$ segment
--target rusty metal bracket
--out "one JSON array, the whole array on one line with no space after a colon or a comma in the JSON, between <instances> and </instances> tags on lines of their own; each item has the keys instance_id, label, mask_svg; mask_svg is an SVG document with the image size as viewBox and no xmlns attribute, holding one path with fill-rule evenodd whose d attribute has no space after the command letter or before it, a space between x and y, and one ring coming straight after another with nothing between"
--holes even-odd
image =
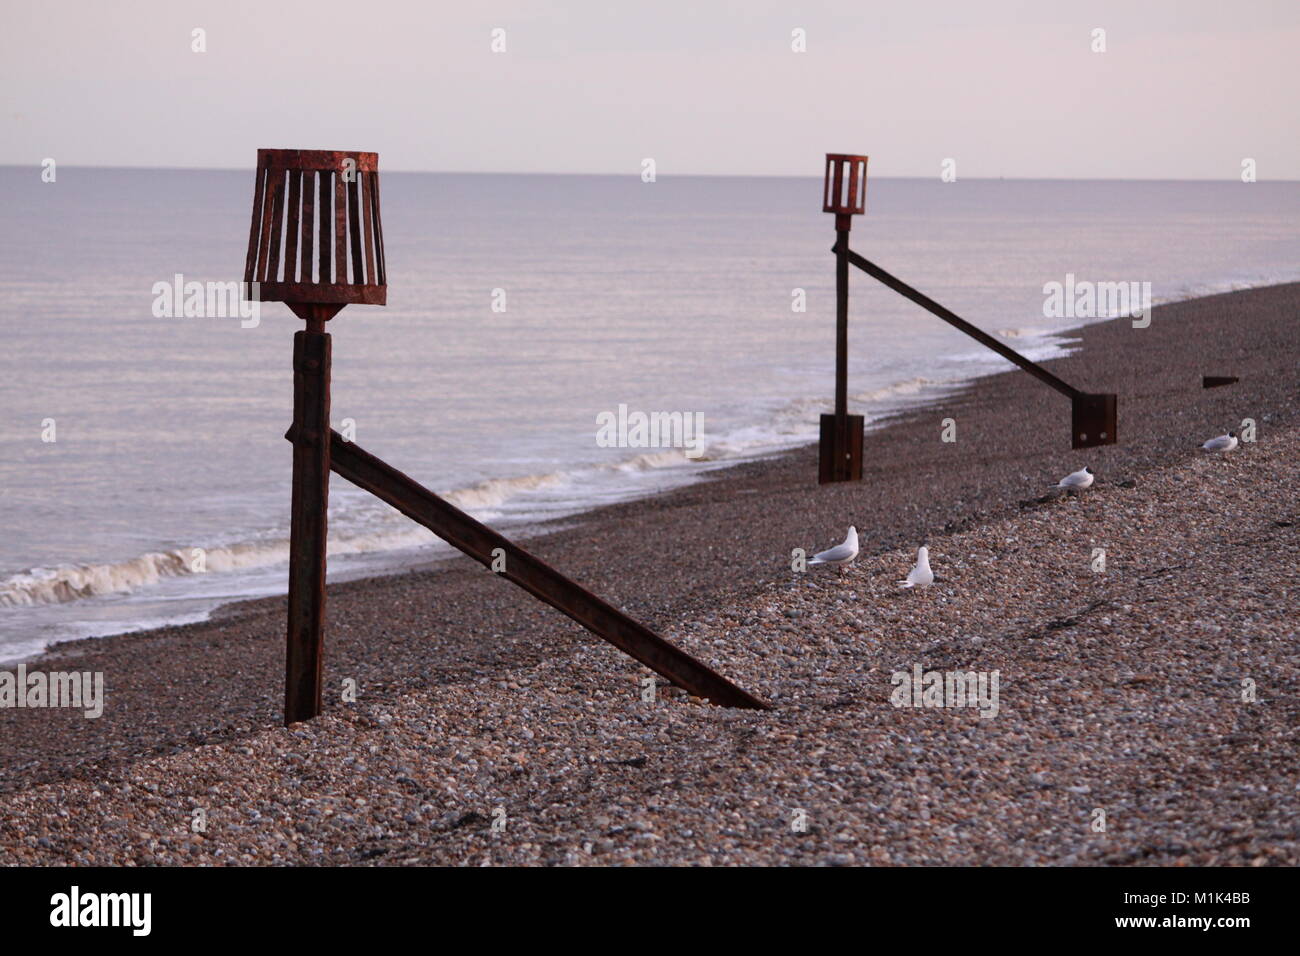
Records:
<instances>
[{"instance_id":1,"label":"rusty metal bracket","mask_svg":"<svg viewBox=\"0 0 1300 956\"><path fill-rule=\"evenodd\" d=\"M1077 449L1116 443L1117 419L1117 396L1112 393L1087 393L1075 388L901 280L850 249L846 252L848 261L886 286L945 321L1069 398L1072 403L1072 447ZM838 243L832 251L840 252Z\"/></svg>"},{"instance_id":2,"label":"rusty metal bracket","mask_svg":"<svg viewBox=\"0 0 1300 956\"><path fill-rule=\"evenodd\" d=\"M755 697L534 556L373 455L331 430L329 465L334 472L382 500L483 565L492 567L494 550L500 549L505 556L505 567L499 574L690 693L724 706L754 709L770 709L770 704ZM292 427L285 437L293 442L296 432Z\"/></svg>"}]
</instances>

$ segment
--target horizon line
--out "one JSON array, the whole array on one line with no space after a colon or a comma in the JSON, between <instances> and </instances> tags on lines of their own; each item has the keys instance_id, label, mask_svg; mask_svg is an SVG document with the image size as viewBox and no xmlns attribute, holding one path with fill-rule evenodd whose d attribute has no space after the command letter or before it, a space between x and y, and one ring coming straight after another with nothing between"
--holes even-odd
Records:
<instances>
[{"instance_id":1,"label":"horizon line","mask_svg":"<svg viewBox=\"0 0 1300 956\"><path fill-rule=\"evenodd\" d=\"M1102 176L1000 175L960 176L955 182L966 180L986 181L1077 182L1186 182L1231 183L1240 182L1239 177L1210 178L1193 176L1147 177ZM639 172L512 171L506 170L441 170L389 168L381 171L388 173L436 175L529 176L639 178ZM245 166L158 166L103 164L59 164L70 169L206 172L246 172L256 168L255 162ZM820 174L736 173L658 173L657 178L687 179L696 178L738 179L822 179ZM878 175L870 178L877 180L926 180L939 179L939 175ZM0 169L41 169L40 161L32 164L0 163ZM1254 182L1289 183L1300 183L1300 178L1260 178Z\"/></svg>"}]
</instances>

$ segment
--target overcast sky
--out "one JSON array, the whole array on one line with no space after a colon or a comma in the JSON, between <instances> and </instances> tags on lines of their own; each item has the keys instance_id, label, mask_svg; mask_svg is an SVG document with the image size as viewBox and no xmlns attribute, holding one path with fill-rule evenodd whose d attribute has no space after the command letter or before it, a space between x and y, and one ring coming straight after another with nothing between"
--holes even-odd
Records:
<instances>
[{"instance_id":1,"label":"overcast sky","mask_svg":"<svg viewBox=\"0 0 1300 956\"><path fill-rule=\"evenodd\" d=\"M1154 0L1111 2L1020 0L869 2L769 2L765 0L611 0L497 3L486 0L212 0L6 2L0 37L0 164L37 165L48 156L65 165L251 167L257 146L377 150L385 170L639 173L642 158L655 158L659 174L819 174L825 151L868 152L873 176L937 176L944 158L955 158L960 176L1238 179L1243 158L1255 158L1260 179L1300 179L1300 9L1297 0ZM206 30L206 53L191 52L193 29ZM491 52L493 28L505 30L506 53ZM791 51L795 29L806 30L806 53ZM1096 28L1105 29L1106 53L1092 52Z\"/></svg>"}]
</instances>

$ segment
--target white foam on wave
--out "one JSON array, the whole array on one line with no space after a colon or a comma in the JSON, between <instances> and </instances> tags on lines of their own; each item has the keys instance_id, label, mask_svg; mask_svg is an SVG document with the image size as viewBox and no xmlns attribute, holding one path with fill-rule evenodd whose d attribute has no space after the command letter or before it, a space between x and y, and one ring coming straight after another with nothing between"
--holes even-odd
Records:
<instances>
[{"instance_id":1,"label":"white foam on wave","mask_svg":"<svg viewBox=\"0 0 1300 956\"><path fill-rule=\"evenodd\" d=\"M761 423L736 429L721 435L706 435L703 454L693 459L677 448L639 450L620 460L516 477L487 479L465 487L441 492L446 500L483 520L493 520L508 503L526 504L529 497L546 496L554 511L573 513L606 501L636 497L645 492L644 476L673 475L659 486L687 483L700 471L759 457L816 441L819 415L834 409L828 397L791 399L768 409ZM130 595L171 579L196 574L192 548L151 552L115 563L65 564L50 568L34 568L0 580L0 608L60 604L110 595ZM916 376L848 395L853 409L868 412L869 421L968 382L978 373L971 365L999 365L1006 361L986 350L948 355L947 360L965 368L950 377ZM378 554L424 548L439 540L424 528L404 521L401 526L331 536L327 550L331 556ZM285 537L204 548L205 573L229 573L288 564L289 542ZM1008 328L995 331L1001 338L1026 340L1025 355L1039 361L1068 353L1071 344L1059 337L1068 329ZM1224 280L1185 287L1175 294L1157 299L1157 303L1293 280L1294 276ZM526 509L514 509L519 516L527 518Z\"/></svg>"},{"instance_id":2,"label":"white foam on wave","mask_svg":"<svg viewBox=\"0 0 1300 956\"><path fill-rule=\"evenodd\" d=\"M553 489L571 482L572 474L565 472L550 472L546 473L509 478L489 479L465 488L443 492L441 496L458 507L467 510L495 508L524 493L546 489Z\"/></svg>"},{"instance_id":3,"label":"white foam on wave","mask_svg":"<svg viewBox=\"0 0 1300 956\"><path fill-rule=\"evenodd\" d=\"M818 415L833 408L829 397L793 399L771 408L762 424L739 428L720 436L707 435L703 454L693 459L677 448L640 451L617 461L559 471L491 479L441 493L450 502L484 520L495 518L502 506L539 494L569 498L568 510L575 511L612 497L593 488L623 478L725 465L816 441ZM0 608L60 604L109 595L128 595L155 586L164 580L200 573L229 573L288 564L288 539L280 538L221 545L204 549L204 572L195 570L193 548L150 552L117 562L33 568L0 580ZM409 524L404 528L340 535L329 539L330 556L374 554L425 547L438 539L424 528ZM913 377L849 395L854 408L897 408L925 395L970 381L971 373L945 378ZM1300 279L1298 274L1238 277L1188 285L1154 300L1158 304ZM1070 346L1058 337L1069 329L1039 328L996 329L999 338L1030 340L1027 357L1040 361L1068 352ZM964 364L1001 364L1002 360L985 350L949 355L949 360ZM635 497L645 485L636 481L615 497Z\"/></svg>"},{"instance_id":4,"label":"white foam on wave","mask_svg":"<svg viewBox=\"0 0 1300 956\"><path fill-rule=\"evenodd\" d=\"M63 564L53 567L40 567L14 574L0 582L0 608L25 607L48 604L60 604L103 596L131 594L159 584L164 580L192 575L237 572L288 564L289 542L283 539L203 548L186 548L147 553L117 562L86 564ZM327 550L331 556L371 553L419 546L434 541L434 536L422 527L398 532L353 535L329 540Z\"/></svg>"},{"instance_id":5,"label":"white foam on wave","mask_svg":"<svg viewBox=\"0 0 1300 956\"><path fill-rule=\"evenodd\" d=\"M777 408L764 424L706 438L704 453L695 459L687 456L685 448L639 449L620 460L570 469L488 480L440 493L447 501L485 521L496 517L503 505L540 494L568 499L569 510L578 510L597 501L636 496L645 486L638 480L626 485L626 479L682 470L681 481L692 480L689 470L710 467L774 452L816 439L817 412L830 408L826 399L793 400ZM111 595L129 595L155 586L164 580L199 574L239 572L288 564L288 538L278 537L205 547L153 551L119 561L100 563L72 563L28 569L0 581L0 608L61 604ZM438 541L431 531L404 521L401 528L385 528L331 535L327 548L330 556L375 554L421 548ZM856 405L919 392L940 383L924 378L915 378L850 396Z\"/></svg>"},{"instance_id":6,"label":"white foam on wave","mask_svg":"<svg viewBox=\"0 0 1300 956\"><path fill-rule=\"evenodd\" d=\"M129 593L157 584L163 579L196 573L194 549L177 549L172 551L152 552L118 562L94 564L65 564L50 568L35 568L11 576L0 583L0 607L16 607L61 603L107 595ZM289 544L285 541L277 545L250 544L206 550L203 560L207 570L219 572L262 566L287 560Z\"/></svg>"}]
</instances>

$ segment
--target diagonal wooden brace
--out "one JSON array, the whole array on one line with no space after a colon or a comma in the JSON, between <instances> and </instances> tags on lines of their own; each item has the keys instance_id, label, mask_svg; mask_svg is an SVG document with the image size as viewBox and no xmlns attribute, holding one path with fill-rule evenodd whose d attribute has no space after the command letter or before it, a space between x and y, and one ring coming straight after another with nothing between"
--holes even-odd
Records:
<instances>
[{"instance_id":1,"label":"diagonal wooden brace","mask_svg":"<svg viewBox=\"0 0 1300 956\"><path fill-rule=\"evenodd\" d=\"M330 430L330 467L334 472L397 509L479 563L491 568L496 548L505 554L505 567L499 574L548 604L693 695L723 706L769 710L771 705L749 693L540 560L405 475ZM285 437L293 441L294 428Z\"/></svg>"},{"instance_id":2,"label":"diagonal wooden brace","mask_svg":"<svg viewBox=\"0 0 1300 956\"><path fill-rule=\"evenodd\" d=\"M1041 366L1012 349L851 249L843 250L840 242L833 248L839 256L891 289L935 315L1072 400L1072 447L1077 449L1117 443L1117 396L1112 393L1086 393L1068 384Z\"/></svg>"}]
</instances>

